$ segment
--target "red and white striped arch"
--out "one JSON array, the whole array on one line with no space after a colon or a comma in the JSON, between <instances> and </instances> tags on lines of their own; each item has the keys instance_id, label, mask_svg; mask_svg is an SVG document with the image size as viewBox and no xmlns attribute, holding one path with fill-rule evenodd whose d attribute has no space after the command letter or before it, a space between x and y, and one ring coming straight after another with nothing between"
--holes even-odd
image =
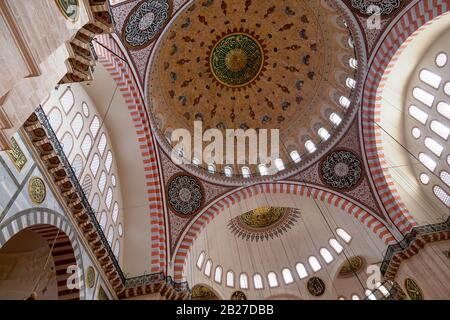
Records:
<instances>
[{"instance_id":1,"label":"red and white striped arch","mask_svg":"<svg viewBox=\"0 0 450 320\"><path fill-rule=\"evenodd\" d=\"M288 194L302 196L319 200L344 210L357 219L376 234L387 245L396 243L395 238L385 225L378 218L364 210L352 201L334 193L311 186L303 185L291 182L283 183L265 183L254 185L240 189L215 201L204 212L199 215L184 236L177 250L174 260L174 277L175 281L182 281L185 264L187 255L195 240L208 223L227 208L240 202L260 194Z\"/></svg>"},{"instance_id":2,"label":"red and white striped arch","mask_svg":"<svg viewBox=\"0 0 450 320\"><path fill-rule=\"evenodd\" d=\"M163 202L161 183L158 166L156 145L152 134L144 100L141 95L139 88L132 71L126 60L125 56L120 47L113 38L107 35L103 35L96 38L100 45L94 41L94 47L100 62L106 69L116 82L121 93L126 103L135 128L145 172L150 218L151 254L151 273L166 272L166 247Z\"/></svg>"},{"instance_id":3,"label":"red and white striped arch","mask_svg":"<svg viewBox=\"0 0 450 320\"><path fill-rule=\"evenodd\" d=\"M379 47L368 72L363 97L363 101L360 116L363 134L363 147L373 182L383 205L390 218L402 234L410 232L417 224L410 215L401 200L392 178L387 167L382 144L382 129L376 124L380 122L381 107L380 97L390 72L402 52L415 36L435 19L446 12L449 8L450 0L420 0L403 14L386 36Z\"/></svg>"},{"instance_id":4,"label":"red and white striped arch","mask_svg":"<svg viewBox=\"0 0 450 320\"><path fill-rule=\"evenodd\" d=\"M71 225L67 218L49 209L43 208L31 208L18 213L12 219L5 222L0 230L0 248L4 245L15 235L24 230L30 230L41 236L49 245L55 266L58 295L59 300L75 300L84 299L85 295L84 276L81 253L78 243L76 232ZM69 267L75 266L74 271L78 272L78 286L70 289L67 282L71 283L70 278L73 273Z\"/></svg>"}]
</instances>

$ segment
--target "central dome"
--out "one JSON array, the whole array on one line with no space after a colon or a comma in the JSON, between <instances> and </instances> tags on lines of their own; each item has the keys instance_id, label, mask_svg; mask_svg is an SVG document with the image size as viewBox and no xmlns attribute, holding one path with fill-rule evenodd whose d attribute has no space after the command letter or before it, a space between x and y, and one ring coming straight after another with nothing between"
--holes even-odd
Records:
<instances>
[{"instance_id":1,"label":"central dome","mask_svg":"<svg viewBox=\"0 0 450 320\"><path fill-rule=\"evenodd\" d=\"M226 87L235 88L251 85L251 83L259 77L264 67L264 54L262 45L254 38L250 34L238 33L233 33L220 38L214 46L209 56L209 65L210 71L219 84Z\"/></svg>"},{"instance_id":2,"label":"central dome","mask_svg":"<svg viewBox=\"0 0 450 320\"><path fill-rule=\"evenodd\" d=\"M352 98L351 89L345 85L347 78L355 78L355 70L349 66L349 60L354 59L355 53L348 28L331 1L284 0L280 3L269 0L247 1L208 1L201 0L191 2L165 29L153 52L146 81L148 105L159 140L168 153L176 143L171 141L171 133L180 127L194 133L194 121L202 121L202 130L219 129L225 134L227 129L255 129L257 133L262 129L278 129L280 138L280 156L287 169L293 162L292 152L296 150L303 160L313 157L305 147L305 141L312 141L318 147L324 137L318 136L318 128L324 128L332 135L337 124L330 123L330 114L335 113L343 120L346 110L338 103L341 96ZM257 175L260 169L256 163L245 164L253 175ZM234 179L241 172L242 164L231 164ZM196 163L196 170L200 168L208 176L207 163ZM224 172L225 164L216 164L215 173ZM204 141L203 150L209 144Z\"/></svg>"}]
</instances>

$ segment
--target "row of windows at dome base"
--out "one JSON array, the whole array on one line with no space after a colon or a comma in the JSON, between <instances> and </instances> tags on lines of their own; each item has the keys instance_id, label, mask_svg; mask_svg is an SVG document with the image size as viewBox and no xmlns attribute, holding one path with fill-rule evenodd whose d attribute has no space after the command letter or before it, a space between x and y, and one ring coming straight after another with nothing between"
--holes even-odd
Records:
<instances>
[{"instance_id":1,"label":"row of windows at dome base","mask_svg":"<svg viewBox=\"0 0 450 320\"><path fill-rule=\"evenodd\" d=\"M287 169L282 159L279 158L274 160L274 164L277 172L270 172L268 165L262 164L258 165L259 175L264 176L276 173ZM331 136L329 132L326 128L322 127L316 132L322 141L328 140ZM337 126L342 122L342 118L336 113L334 112L329 115L330 122L335 126ZM314 153L317 149L316 144L311 140L307 140L305 143L305 148L310 154ZM291 160L295 163L300 163L302 159L301 155L296 149L290 152ZM244 178L250 178L252 174L250 168L244 165L241 169L241 173ZM230 166L224 166L224 172L225 176L229 177L233 177L233 168ZM208 164L207 168L209 173L216 173L216 168L214 164ZM200 161L194 157L191 162L196 166L200 166ZM348 99L344 97L340 97L346 102L350 103Z\"/></svg>"},{"instance_id":2,"label":"row of windows at dome base","mask_svg":"<svg viewBox=\"0 0 450 320\"><path fill-rule=\"evenodd\" d=\"M205 276L210 277L213 269L213 263L211 259L206 260L206 253L201 251L196 264L201 271L202 269ZM294 283L294 277L290 269L286 267L281 272L284 284L288 285ZM311 270L315 273L321 270L322 266L319 261L315 256L310 256L308 259L308 263ZM298 276L300 280L307 278L309 274L304 264L299 262L295 267ZM334 259L332 253L326 248L320 248L320 255L326 264L330 264ZM269 272L267 275L267 279L269 287L278 287L279 285L278 275L274 272ZM253 274L253 283L254 289L264 289L264 284L263 277L258 273ZM249 281L247 273L241 273L239 277L239 287L242 289L249 289ZM342 253L344 249L343 246L335 239L333 238L329 240L329 244L338 255ZM235 273L231 270L229 270L226 275L226 286L233 288L235 287ZM350 243L352 238L346 231L339 227L336 231L337 235L346 243ZM221 284L223 275L223 268L220 266L216 266L213 279L216 283Z\"/></svg>"},{"instance_id":3,"label":"row of windows at dome base","mask_svg":"<svg viewBox=\"0 0 450 320\"><path fill-rule=\"evenodd\" d=\"M450 82L443 83L444 76L425 68L419 72L419 78L420 82L412 89L412 97L420 103L409 105L408 111L410 116L418 124L412 127L411 134L416 141L421 141L426 150L419 153L418 158L419 162L434 175L439 178L444 185L433 185L432 190L435 196L448 207L450 207L450 195L444 190L445 186L450 188L450 157L448 145L448 139L450 135L450 105L444 96L450 97ZM446 53L442 52L436 55L435 60L435 64L438 68L442 68L447 65L448 57ZM428 173L423 172L419 174L419 181L424 185L430 185L431 178ZM447 153L446 159L441 159L444 153ZM438 174L434 173L438 170Z\"/></svg>"},{"instance_id":4,"label":"row of windows at dome base","mask_svg":"<svg viewBox=\"0 0 450 320\"><path fill-rule=\"evenodd\" d=\"M376 285L376 290L380 291L382 295L386 298L387 298L391 295L389 291L384 285L379 282L377 282ZM367 300L378 300L376 296L372 290L366 289L365 291L365 295L364 299ZM360 296L358 294L354 294L351 296L351 300L361 300ZM345 297L339 297L338 301L339 300L346 300Z\"/></svg>"}]
</instances>

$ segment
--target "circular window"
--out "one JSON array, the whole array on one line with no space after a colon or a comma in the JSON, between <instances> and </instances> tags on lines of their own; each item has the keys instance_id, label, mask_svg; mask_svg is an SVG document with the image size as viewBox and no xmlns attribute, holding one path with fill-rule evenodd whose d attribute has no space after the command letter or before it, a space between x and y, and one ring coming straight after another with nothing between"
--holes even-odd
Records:
<instances>
[{"instance_id":1,"label":"circular window","mask_svg":"<svg viewBox=\"0 0 450 320\"><path fill-rule=\"evenodd\" d=\"M421 134L421 130L418 128L416 127L412 129L412 136L416 139L420 138Z\"/></svg>"},{"instance_id":2,"label":"circular window","mask_svg":"<svg viewBox=\"0 0 450 320\"><path fill-rule=\"evenodd\" d=\"M427 174L423 173L420 176L420 181L425 185L426 185L430 182L430 178Z\"/></svg>"},{"instance_id":3,"label":"circular window","mask_svg":"<svg viewBox=\"0 0 450 320\"><path fill-rule=\"evenodd\" d=\"M437 66L442 68L443 67L446 65L448 58L446 53L439 53L436 57L436 64Z\"/></svg>"}]
</instances>

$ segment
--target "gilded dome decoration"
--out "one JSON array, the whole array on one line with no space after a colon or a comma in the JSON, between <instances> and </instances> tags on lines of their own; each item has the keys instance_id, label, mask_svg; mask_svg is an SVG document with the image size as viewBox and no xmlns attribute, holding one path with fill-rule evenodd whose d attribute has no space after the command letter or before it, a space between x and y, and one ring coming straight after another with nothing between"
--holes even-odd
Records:
<instances>
[{"instance_id":1,"label":"gilded dome decoration","mask_svg":"<svg viewBox=\"0 0 450 320\"><path fill-rule=\"evenodd\" d=\"M270 169L269 175L286 174L288 170L299 170L302 164L319 158L319 152L310 155L305 146L304 136L310 136L320 150L321 139L315 128L316 123L330 123L327 113L330 108L345 117L345 112L335 98L337 92L351 100L355 89L349 88L339 80L341 75L354 79L362 73L349 66L349 59L355 57L355 49L347 44L351 34L343 22L342 12L333 1L314 2L303 0L286 0L281 3L275 3L270 0L248 1L199 1L191 1L171 22L161 35L150 59L146 79L146 98L150 116L157 138L166 153L170 154L177 141L171 141L172 132L178 128L186 129L194 136L194 121L201 121L203 130L219 129L225 137L227 129L279 130L280 144L279 157L285 165L285 170ZM228 163L215 163L215 174L208 172L208 164L204 160L194 166L184 165L185 169L190 173L211 182L237 185L242 184L241 163L236 160L231 164L233 175L223 174ZM265 180L256 163L247 157L245 162L253 179ZM293 161L291 153L294 148L306 161L300 164ZM333 141L335 126L329 125L328 129L331 137L323 146L328 148ZM209 145L209 141L202 141L203 150ZM353 104L347 108L353 112ZM191 153L190 160L195 156Z\"/></svg>"},{"instance_id":2,"label":"gilded dome decoration","mask_svg":"<svg viewBox=\"0 0 450 320\"><path fill-rule=\"evenodd\" d=\"M406 278L405 281L405 288L407 293L411 300L422 300L424 299L422 291L416 281L410 278Z\"/></svg>"},{"instance_id":3,"label":"gilded dome decoration","mask_svg":"<svg viewBox=\"0 0 450 320\"><path fill-rule=\"evenodd\" d=\"M247 298L244 292L240 291L235 291L231 296L231 300L234 301L238 301L243 300L241 301L247 300Z\"/></svg>"},{"instance_id":4,"label":"gilded dome decoration","mask_svg":"<svg viewBox=\"0 0 450 320\"><path fill-rule=\"evenodd\" d=\"M380 15L386 15L390 14L396 10L401 4L402 0L352 0L352 6L356 9L360 11L361 13L370 15L376 12L372 8L378 7Z\"/></svg>"},{"instance_id":5,"label":"gilded dome decoration","mask_svg":"<svg viewBox=\"0 0 450 320\"><path fill-rule=\"evenodd\" d=\"M171 208L177 213L183 216L191 215L197 213L201 206L204 198L203 191L201 184L194 178L188 175L177 175L169 181L167 189L167 193L169 200L168 202Z\"/></svg>"},{"instance_id":6,"label":"gilded dome decoration","mask_svg":"<svg viewBox=\"0 0 450 320\"><path fill-rule=\"evenodd\" d=\"M32 177L29 182L28 186L28 190L29 196L32 202L37 205L41 204L44 202L46 195L46 187L44 182L41 178L37 177Z\"/></svg>"},{"instance_id":7,"label":"gilded dome decoration","mask_svg":"<svg viewBox=\"0 0 450 320\"><path fill-rule=\"evenodd\" d=\"M252 82L260 78L261 72L265 69L264 65L267 64L263 47L259 42L256 37L247 33L231 33L219 38L208 55L209 65L209 69L214 79L223 87L236 89L248 86L251 86Z\"/></svg>"},{"instance_id":8,"label":"gilded dome decoration","mask_svg":"<svg viewBox=\"0 0 450 320\"><path fill-rule=\"evenodd\" d=\"M197 285L192 288L191 300L220 300L217 296L213 291L213 290L206 286L202 285Z\"/></svg>"},{"instance_id":9,"label":"gilded dome decoration","mask_svg":"<svg viewBox=\"0 0 450 320\"><path fill-rule=\"evenodd\" d=\"M300 214L297 209L270 207L261 207L243 214L233 219L229 222L228 227L232 233L244 240L251 241L269 240L279 236L288 230L296 223L300 216Z\"/></svg>"}]
</instances>

